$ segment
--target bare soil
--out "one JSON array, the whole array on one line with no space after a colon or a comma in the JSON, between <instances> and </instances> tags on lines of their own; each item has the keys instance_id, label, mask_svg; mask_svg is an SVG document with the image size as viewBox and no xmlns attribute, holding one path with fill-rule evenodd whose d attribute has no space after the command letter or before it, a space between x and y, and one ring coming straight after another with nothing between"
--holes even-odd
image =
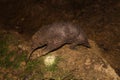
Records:
<instances>
[{"instance_id":1,"label":"bare soil","mask_svg":"<svg viewBox=\"0 0 120 80\"><path fill-rule=\"evenodd\" d=\"M31 37L41 26L56 22L62 21L66 21L75 22L75 23L80 25L85 31L88 36L88 38L96 42L103 52L101 54L104 59L113 67L118 74L119 76L120 74L120 29L120 1L118 0L111 0L107 1L95 0L97 1L89 0L67 0L56 0L58 1L53 0L49 1L50 0L18 0L20 1L12 0L1 0L0 3L0 29L4 29L8 31L14 31L19 33L25 40L29 40ZM78 66L73 66L76 67Z\"/></svg>"}]
</instances>

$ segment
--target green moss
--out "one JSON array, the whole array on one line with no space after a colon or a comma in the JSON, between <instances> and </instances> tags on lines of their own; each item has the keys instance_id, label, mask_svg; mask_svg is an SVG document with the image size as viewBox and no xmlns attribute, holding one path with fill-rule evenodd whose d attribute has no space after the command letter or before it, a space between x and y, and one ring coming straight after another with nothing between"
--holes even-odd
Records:
<instances>
[{"instance_id":1,"label":"green moss","mask_svg":"<svg viewBox=\"0 0 120 80\"><path fill-rule=\"evenodd\" d=\"M37 59L29 61L24 67L20 65L22 64L21 63L26 61L27 57L26 51L22 51L17 47L19 43L18 38L17 40L14 36L7 34L3 35L0 35L0 67L3 68L10 69L11 71L13 70L17 70L15 71L19 70L23 71L21 75L21 72L17 72L20 73L19 78L23 79L26 76L30 76L28 75L32 74L31 79L34 78L32 79L37 78L44 79L44 74L50 71L50 72L54 73L57 69L57 64L59 60L59 59L60 58L56 57L54 64L53 64L50 66L45 66L44 63L44 58L46 57L41 57ZM12 44L12 47L16 47L14 48L11 50L10 51L9 46L11 46ZM7 77L6 75L5 79L7 80ZM25 70L22 70L23 69ZM9 77L8 79L9 80Z\"/></svg>"},{"instance_id":2,"label":"green moss","mask_svg":"<svg viewBox=\"0 0 120 80\"><path fill-rule=\"evenodd\" d=\"M21 62L24 61L25 61L26 57L26 55L24 54L18 55L16 51L10 51L12 52L5 54L7 55L2 56L2 59L0 61L0 65L1 67L10 68L18 68L19 67ZM11 62L11 58L14 58L13 62L12 60Z\"/></svg>"},{"instance_id":3,"label":"green moss","mask_svg":"<svg viewBox=\"0 0 120 80\"><path fill-rule=\"evenodd\" d=\"M0 34L1 39L0 37L0 66L5 67L5 66L9 59L9 56L7 56L8 50L8 46L7 48L8 44L6 43L6 39L5 41L4 39ZM9 65L9 64L8 63L8 65Z\"/></svg>"},{"instance_id":4,"label":"green moss","mask_svg":"<svg viewBox=\"0 0 120 80\"><path fill-rule=\"evenodd\" d=\"M18 68L19 67L21 62L26 60L26 56L27 58L26 53L27 52L23 52L19 54L17 53L19 53L19 49L14 50L10 51L9 50L8 46L11 45L16 45L15 48L17 45L15 44L18 44L18 40L16 39L15 38L15 37L9 34L4 34L6 35L0 34L0 67L9 68ZM12 60L10 59L15 58Z\"/></svg>"},{"instance_id":5,"label":"green moss","mask_svg":"<svg viewBox=\"0 0 120 80\"><path fill-rule=\"evenodd\" d=\"M8 51L7 44L5 40L0 40L0 57L3 57L5 54L6 56L6 54Z\"/></svg>"},{"instance_id":6,"label":"green moss","mask_svg":"<svg viewBox=\"0 0 120 80\"><path fill-rule=\"evenodd\" d=\"M23 53L15 55L14 54L15 58L14 63L12 67L16 68L20 68L19 67L21 63L22 62L26 61L27 56L25 52L23 52Z\"/></svg>"},{"instance_id":7,"label":"green moss","mask_svg":"<svg viewBox=\"0 0 120 80\"><path fill-rule=\"evenodd\" d=\"M31 71L35 69L36 67L36 65L37 67L39 62L36 58L35 60L29 61L27 64L26 71Z\"/></svg>"}]
</instances>

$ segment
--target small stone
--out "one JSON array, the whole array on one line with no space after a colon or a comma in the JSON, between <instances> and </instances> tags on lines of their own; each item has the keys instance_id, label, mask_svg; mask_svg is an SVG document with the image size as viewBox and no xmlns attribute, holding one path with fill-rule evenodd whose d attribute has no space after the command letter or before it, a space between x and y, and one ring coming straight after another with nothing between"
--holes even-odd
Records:
<instances>
[{"instance_id":1,"label":"small stone","mask_svg":"<svg viewBox=\"0 0 120 80\"><path fill-rule=\"evenodd\" d=\"M54 64L55 62L56 57L53 55L49 55L51 56L47 56L44 60L44 64L47 66L50 66Z\"/></svg>"}]
</instances>

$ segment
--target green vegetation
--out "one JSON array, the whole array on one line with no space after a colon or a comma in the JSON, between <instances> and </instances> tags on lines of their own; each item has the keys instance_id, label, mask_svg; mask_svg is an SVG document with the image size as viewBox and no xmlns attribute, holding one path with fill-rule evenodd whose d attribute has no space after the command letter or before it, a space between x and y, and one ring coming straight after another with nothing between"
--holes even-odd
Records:
<instances>
[{"instance_id":1,"label":"green vegetation","mask_svg":"<svg viewBox=\"0 0 120 80\"><path fill-rule=\"evenodd\" d=\"M26 77L30 77L30 79L28 80L39 79L43 79L45 78L44 75L49 72L54 74L57 70L57 66L59 59L59 57L55 57L55 60L54 58L53 63L49 62L51 59L51 57L48 59L48 63L51 65L46 65L44 61L47 57L48 57L52 55L47 55L43 57L33 60L30 60L26 65L25 61L27 60L27 51L24 51L18 48L18 45L22 43L19 38L17 38L12 34L6 34L6 33L4 34L0 33L0 67L2 71L3 68L3 72L1 71L0 72L0 76L4 76L1 78L0 79L3 80L1 79L12 80L16 80L17 78L20 79L24 79ZM51 75L50 78L55 78L55 76L53 75ZM18 75L11 74L13 73L16 72L17 74ZM32 73L32 77L31 75ZM7 71L9 72L6 72ZM16 77L13 77L14 76ZM13 79L14 78L16 79Z\"/></svg>"},{"instance_id":2,"label":"green vegetation","mask_svg":"<svg viewBox=\"0 0 120 80\"><path fill-rule=\"evenodd\" d=\"M19 42L17 41L15 41L14 36L13 36L9 34L4 34L6 35L0 34L0 67L9 68L18 68L19 67L21 62L24 61L25 61L26 57L26 56L25 52L19 53L20 51L18 49L10 50L9 46L11 45L15 45ZM14 40L15 43L13 43Z\"/></svg>"}]
</instances>

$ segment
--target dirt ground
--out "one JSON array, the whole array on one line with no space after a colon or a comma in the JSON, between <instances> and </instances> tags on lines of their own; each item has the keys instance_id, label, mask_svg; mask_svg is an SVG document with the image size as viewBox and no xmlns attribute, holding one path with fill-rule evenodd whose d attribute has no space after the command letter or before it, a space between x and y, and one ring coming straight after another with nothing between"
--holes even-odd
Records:
<instances>
[{"instance_id":1,"label":"dirt ground","mask_svg":"<svg viewBox=\"0 0 120 80\"><path fill-rule=\"evenodd\" d=\"M119 76L117 75L115 71L110 65L101 55L103 52L94 41L90 40L89 41L91 48L89 48L82 46L76 46L76 49L70 49L70 43L69 45L65 45L55 51L51 52L48 54L47 55L36 58L30 58L32 59L28 61L28 59L27 57L29 53L28 53L30 49L29 43L28 41L24 41L24 38L17 32L9 32L5 30L2 30L0 33L0 76L0 80L120 80ZM41 50L43 49L38 49L32 54L41 54ZM27 64L26 62L27 60Z\"/></svg>"},{"instance_id":2,"label":"dirt ground","mask_svg":"<svg viewBox=\"0 0 120 80\"><path fill-rule=\"evenodd\" d=\"M96 42L98 46L102 49L103 53L101 54L104 59L114 68L116 72L120 75L120 1L118 0L111 0L107 1L95 0L97 1L91 0L56 0L50 0L52 1L46 0L18 0L20 1L12 0L1 0L0 3L0 28L9 31L15 31L22 35L22 36L25 40L29 40L31 37L41 26L56 22L63 21L75 22L75 23L80 25L84 30L88 36L88 38Z\"/></svg>"}]
</instances>

